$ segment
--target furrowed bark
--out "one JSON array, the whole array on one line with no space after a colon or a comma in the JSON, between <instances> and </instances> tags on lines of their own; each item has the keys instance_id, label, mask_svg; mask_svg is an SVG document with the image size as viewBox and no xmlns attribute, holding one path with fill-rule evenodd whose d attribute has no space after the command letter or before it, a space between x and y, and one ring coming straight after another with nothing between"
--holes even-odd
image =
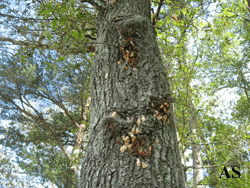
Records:
<instances>
[{"instance_id":1,"label":"furrowed bark","mask_svg":"<svg viewBox=\"0 0 250 188\"><path fill-rule=\"evenodd\" d=\"M97 44L95 47L95 54L94 63L92 71L91 100L91 126L90 137L82 165L79 187L83 188L92 187L145 187L180 188L184 187L184 181L177 141L175 125L174 126L172 107L170 103L172 100L169 96L169 85L162 64L152 21L150 19L150 7L151 5L149 0L138 1L132 0L116 0L113 4L108 4L104 12L98 15L97 24ZM166 116L157 108L165 108Z\"/></svg>"}]
</instances>

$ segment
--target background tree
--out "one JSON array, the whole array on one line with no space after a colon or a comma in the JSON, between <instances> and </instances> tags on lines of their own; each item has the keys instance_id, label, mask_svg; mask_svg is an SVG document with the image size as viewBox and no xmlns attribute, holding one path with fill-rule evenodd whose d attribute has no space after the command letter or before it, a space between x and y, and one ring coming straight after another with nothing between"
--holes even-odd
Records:
<instances>
[{"instance_id":1,"label":"background tree","mask_svg":"<svg viewBox=\"0 0 250 188\"><path fill-rule=\"evenodd\" d=\"M220 88L225 88L224 81L228 77L231 81L235 74L224 62L224 59L232 57L229 53L229 49L235 49L232 44L237 44L237 37L235 37L235 43L229 43L232 45L228 45L228 36L236 36L236 32L233 34L225 31L224 26L227 21L220 19L228 16L227 5L222 8L217 10L225 11L214 18L216 26L210 21L205 20L212 11L207 9L210 2L202 1L198 7L196 2L193 8L187 3L188 11L184 14L191 22L181 22L180 17L176 14L170 16L171 8L164 11L169 13L168 19L163 19L161 24L164 32L159 33L162 48L167 49L164 50L167 62L172 62L166 66L173 70L170 74L172 90L176 92L180 103L176 103L175 110L180 127L180 141L183 145L183 153L189 148L190 143L201 146L204 150L203 155L203 161L206 161L206 151L211 156L209 165L210 164L213 170L209 172L209 177L217 179L214 181L218 183L218 179L217 165L222 167L227 164L230 165L233 159L229 162L224 158L220 162L216 161L212 162L211 159L217 159L218 155L214 152L217 146L209 147L214 143L208 142L210 133L215 134L218 132L216 139L217 140L216 144L223 143L226 138L218 133L222 132L228 132L228 128L234 130L232 125L226 125L219 127L217 122L226 121L226 119L216 118L212 118L210 114L214 115L218 106L223 104L218 102L218 97L214 94ZM193 100L195 108L191 110L198 121L198 135L202 140L193 140L194 136L191 127L188 128L190 116L189 110ZM192 48L185 48L185 39L180 41L179 49L174 44L178 43L178 37L183 36L181 31L186 31L185 23L190 23L191 26L187 28L187 41L194 41ZM231 139L232 143L235 147L229 149L228 147L218 148L220 151L225 150L225 155L231 152L235 152L235 149L239 147L233 143L236 139ZM220 71L213 69L209 78L208 73L212 69L211 62L215 66L220 67ZM209 125L214 125L207 130L207 124L202 124L208 117ZM194 165L186 168L201 169ZM232 19L231 30L234 24L238 22ZM211 179L209 184L216 185ZM181 66L188 62L189 66ZM225 113L221 117L228 117ZM221 39L215 39L217 35ZM211 57L219 57L212 60ZM233 135L240 138L240 135ZM180 10L181 6L176 6ZM205 43L200 43L201 39ZM221 76L221 81L217 78ZM223 170L220 168L219 173ZM224 37L221 36L225 32ZM183 58L182 54L186 54ZM237 58L236 54L233 58ZM243 130L247 130L244 126ZM205 166L208 163L204 162ZM216 72L216 79L214 77ZM191 13L191 17L188 13ZM210 131L214 129L215 131Z\"/></svg>"},{"instance_id":2,"label":"background tree","mask_svg":"<svg viewBox=\"0 0 250 188\"><path fill-rule=\"evenodd\" d=\"M17 152L18 156L27 161L22 160L18 161L19 165L31 175L42 176L44 181L49 180L60 187L70 187L76 185L77 169L79 165L83 147L82 146L84 136L83 132L88 124L89 89L90 58L84 55L75 55L74 51L67 46L63 45L63 49L56 47L56 44L62 44L64 35L71 36L71 41L77 42L73 34L69 34L75 26L72 26L72 22L69 28L65 31L61 28L58 29L64 33L54 32L51 35L51 30L55 20L46 17L50 10L51 6L46 4L35 2L27 2L17 1L12 4L8 1L3 1L1 7L3 11L1 13L3 25L11 29L8 37L1 36L1 41L5 44L2 49L1 80L1 118L12 120L12 122L7 130L2 127L1 132L4 137L1 142L5 147L9 147ZM68 22L66 18L72 10L66 11L67 7L63 6L65 8L58 13L61 20L60 25L63 21ZM38 17L39 12L32 13L28 10L32 9L39 10L43 16ZM21 46L10 49L10 43ZM83 47L87 44L82 41L83 46L77 45L84 52ZM70 37L67 37L68 43L70 45ZM18 126L13 124L18 122ZM14 37L21 40L13 39ZM84 31L88 32L88 28Z\"/></svg>"},{"instance_id":3,"label":"background tree","mask_svg":"<svg viewBox=\"0 0 250 188\"><path fill-rule=\"evenodd\" d=\"M200 87L205 91L206 95L212 97L208 102L206 106L212 114L216 112L216 107L219 105L223 106L222 101L219 103L218 99L213 97L216 92L226 89L235 88L236 93L243 95L241 81L243 76L238 73L242 73L243 67L247 67L245 62L242 57L242 50L245 45L241 45L242 35L238 35L243 31L241 27L241 23L245 22L245 15L240 17L236 16L237 14L242 15L245 11L242 7L246 8L243 2L240 1L232 3L218 3L216 10L217 11L213 20L206 22L203 26L203 30L201 33L200 38L202 42L200 47L201 51L200 59L201 63L198 68L199 74L195 77L202 81ZM249 154L246 155L247 148L245 144L246 140L243 135L247 135L247 127L241 125L224 112L220 110L221 118L215 118L210 115L206 115L203 113L202 118L205 126L202 129L204 133L202 137L202 141L206 150L207 159L204 160L204 164L210 164L209 176L207 176L206 181L211 186L220 186L233 187L237 186L242 187L247 187L247 177L246 173L247 160L249 160ZM230 167L234 165L240 166L242 170L242 174L245 174L243 182L241 179L226 182L217 178L219 173L220 174L224 166ZM227 108L231 108L233 110L235 106L232 102ZM208 138L210 143L205 144ZM230 136L225 137L226 134Z\"/></svg>"},{"instance_id":4,"label":"background tree","mask_svg":"<svg viewBox=\"0 0 250 188\"><path fill-rule=\"evenodd\" d=\"M25 159L30 159L27 162L19 161L20 166L27 169L28 173L44 176L44 180L49 177L50 181L58 185L70 183L71 175L77 176L73 170L79 165L79 157L76 151L82 150L83 132L87 125L88 119L88 112L89 101L85 102L88 96L87 86L88 67L79 67L78 73L75 68L76 60L72 60L72 65L61 61L60 64L53 63L54 66L58 66L56 70L46 69L46 64L40 54L40 60L31 59L25 67L16 61L5 59L1 62L7 62L1 65L1 108L3 109L1 113L1 118L12 120L9 129L0 129L3 136L2 144L15 150L19 156ZM74 148L70 151L66 150L68 145ZM46 59L51 55L47 52ZM51 172L51 168L57 170ZM18 121L18 125L14 124Z\"/></svg>"}]
</instances>

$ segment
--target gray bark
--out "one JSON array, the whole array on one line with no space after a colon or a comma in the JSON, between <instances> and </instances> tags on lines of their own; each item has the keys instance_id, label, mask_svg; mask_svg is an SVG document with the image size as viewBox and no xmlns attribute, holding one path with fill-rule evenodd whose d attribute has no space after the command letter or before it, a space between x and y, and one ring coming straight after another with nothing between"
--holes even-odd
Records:
<instances>
[{"instance_id":1,"label":"gray bark","mask_svg":"<svg viewBox=\"0 0 250 188\"><path fill-rule=\"evenodd\" d=\"M185 187L189 186L187 184L186 168L186 164L185 160L184 151L182 149L182 144L181 144L179 135L177 129L176 131L178 144L180 156L181 157L182 171L183 174ZM160 54L165 66L165 71L167 75L167 79L169 77L169 73L171 70L171 60L169 63L165 55L160 47L159 48ZM180 124L176 116L174 116L174 120L177 127L178 127L179 123ZM173 104L173 112L175 112L175 107ZM171 81L169 81L170 86L171 85Z\"/></svg>"},{"instance_id":2,"label":"gray bark","mask_svg":"<svg viewBox=\"0 0 250 188\"><path fill-rule=\"evenodd\" d=\"M180 141L181 141L179 135L179 134L176 130L177 135L177 139L178 143L179 151L181 159L182 169L182 171L185 182L184 181L185 187L188 187L187 182L186 166L186 163L183 149L182 149L183 147ZM179 122L178 120L175 116L174 118L177 125L179 124Z\"/></svg>"},{"instance_id":3,"label":"gray bark","mask_svg":"<svg viewBox=\"0 0 250 188\"><path fill-rule=\"evenodd\" d=\"M169 85L162 64L154 30L150 17L150 0L117 0L112 4L108 4L104 12L98 15L97 24L97 42L93 67L92 71L91 100L91 128L89 142L85 154L82 166L79 184L80 188L95 187L112 187L117 188L121 187L180 188L184 187L184 180L177 141L176 131L173 119L172 106L168 117L168 121L163 121L155 118L156 114L155 109L151 106L150 97L154 96L163 101L167 99L162 96L169 94ZM128 148L123 153L122 150L129 144L133 144L134 136L143 153L138 154L138 150L132 151ZM124 52L129 46L133 48L127 50L130 56L133 51L134 56L125 57ZM125 43L124 39L128 41L132 37L132 42ZM131 148L137 148L136 145ZM130 141L126 140L128 137Z\"/></svg>"},{"instance_id":4,"label":"gray bark","mask_svg":"<svg viewBox=\"0 0 250 188\"><path fill-rule=\"evenodd\" d=\"M202 183L204 177L203 176L202 160L201 145L197 144L195 144L199 138L197 134L197 121L195 113L195 109L192 103L192 115L190 119L190 125L192 133L193 139L192 149L193 167L193 184L195 188L204 188L204 185L198 185Z\"/></svg>"}]
</instances>

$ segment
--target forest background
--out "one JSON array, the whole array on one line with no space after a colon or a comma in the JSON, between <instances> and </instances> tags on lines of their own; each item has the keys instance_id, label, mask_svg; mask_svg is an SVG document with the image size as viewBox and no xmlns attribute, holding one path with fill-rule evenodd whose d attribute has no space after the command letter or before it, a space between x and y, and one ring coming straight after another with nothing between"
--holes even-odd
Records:
<instances>
[{"instance_id":1,"label":"forest background","mask_svg":"<svg viewBox=\"0 0 250 188\"><path fill-rule=\"evenodd\" d=\"M68 180L79 176L81 160L88 138L90 111L90 75L94 52L96 34L95 29L95 19L103 1L65 0L58 1L50 0L41 1L37 0L28 1L24 0L2 0L0 4L0 22L1 26L0 41L0 108L1 112L0 141L0 186L5 187L31 187L39 184L43 187L63 187ZM152 4L152 22L155 26L163 63L176 101L174 105L175 120L179 137L179 145L188 180L187 187L250 187L250 140L249 113L250 101L249 96L250 84L249 79L250 1L220 1L200 0L188 1L154 0ZM232 166L240 167L241 177L232 179L219 178L225 165L228 169L229 173L232 177ZM78 142L80 135L84 136L83 142ZM229 99L224 96L236 96Z\"/></svg>"}]
</instances>

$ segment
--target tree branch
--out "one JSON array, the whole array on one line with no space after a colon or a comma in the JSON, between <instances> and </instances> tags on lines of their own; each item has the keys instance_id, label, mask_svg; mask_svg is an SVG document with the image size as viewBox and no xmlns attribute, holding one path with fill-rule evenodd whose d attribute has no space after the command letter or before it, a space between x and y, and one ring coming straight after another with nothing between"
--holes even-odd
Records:
<instances>
[{"instance_id":1,"label":"tree branch","mask_svg":"<svg viewBox=\"0 0 250 188\"><path fill-rule=\"evenodd\" d=\"M7 42L9 42L15 45L27 46L27 47L35 45L38 47L42 47L49 48L49 45L48 45L44 43L38 43L26 41L15 40L15 39L7 37L0 37L0 41Z\"/></svg>"},{"instance_id":2,"label":"tree branch","mask_svg":"<svg viewBox=\"0 0 250 188\"><path fill-rule=\"evenodd\" d=\"M93 0L81 0L82 3L87 2L89 3L96 8L99 12L103 13L103 12L105 8L103 6L99 5ZM104 2L103 0L102 2Z\"/></svg>"},{"instance_id":3,"label":"tree branch","mask_svg":"<svg viewBox=\"0 0 250 188\"><path fill-rule=\"evenodd\" d=\"M0 41L5 42L9 42L13 44L14 45L18 45L28 47L32 47L41 48L50 49L51 46L53 46L46 43L38 42L34 42L26 41L16 40L12 38L6 37L0 37ZM86 43L86 51L89 52L93 52L93 45L90 44L95 44L95 41L91 41ZM78 53L82 53L82 49L79 49L80 50L76 52ZM60 49L58 48L54 48L52 49L57 51ZM68 48L70 52L70 49L71 47ZM91 37L90 37L92 39L96 39Z\"/></svg>"},{"instance_id":4,"label":"tree branch","mask_svg":"<svg viewBox=\"0 0 250 188\"><path fill-rule=\"evenodd\" d=\"M250 20L246 18L245 17L238 14L232 11L228 10L230 12L236 15L237 16L242 18L249 22L250 22Z\"/></svg>"},{"instance_id":5,"label":"tree branch","mask_svg":"<svg viewBox=\"0 0 250 188\"><path fill-rule=\"evenodd\" d=\"M106 2L104 0L100 0L100 2L104 4L105 6L106 4Z\"/></svg>"},{"instance_id":6,"label":"tree branch","mask_svg":"<svg viewBox=\"0 0 250 188\"><path fill-rule=\"evenodd\" d=\"M205 143L198 143L187 141L187 143L197 145L205 145L216 144L225 145L233 147L240 147L238 146L229 144L221 142L217 142Z\"/></svg>"},{"instance_id":7,"label":"tree branch","mask_svg":"<svg viewBox=\"0 0 250 188\"><path fill-rule=\"evenodd\" d=\"M248 9L249 13L250 11L250 6L249 8L250 4L250 0L247 0L248 5L247 6L244 2L244 0L243 1L244 6Z\"/></svg>"},{"instance_id":8,"label":"tree branch","mask_svg":"<svg viewBox=\"0 0 250 188\"><path fill-rule=\"evenodd\" d=\"M41 124L45 126L54 137L58 144L61 149L67 158L70 159L70 156L66 149L64 147L62 143L58 137L55 133L55 132L51 127L51 126L46 123L44 119L40 117L40 118L36 116L24 109L22 109L16 104L14 104L16 103L12 100L9 101L16 107L16 109L30 117L34 120L39 121L37 122L43 123Z\"/></svg>"},{"instance_id":9,"label":"tree branch","mask_svg":"<svg viewBox=\"0 0 250 188\"><path fill-rule=\"evenodd\" d=\"M224 166L224 165L228 164L228 162L229 160L225 162L217 165L205 166L198 167L190 166L186 167L185 169L187 170L189 168L197 169L206 168L212 168L220 166Z\"/></svg>"},{"instance_id":10,"label":"tree branch","mask_svg":"<svg viewBox=\"0 0 250 188\"><path fill-rule=\"evenodd\" d=\"M0 13L0 16L5 17L16 19L25 20L31 20L36 21L47 20L45 21L50 20L54 20L52 19L47 18L45 19L31 18L24 18L11 15L5 14Z\"/></svg>"},{"instance_id":11,"label":"tree branch","mask_svg":"<svg viewBox=\"0 0 250 188\"><path fill-rule=\"evenodd\" d=\"M153 16L153 25L155 26L158 18L159 16L160 10L163 4L163 1L165 0L160 0L157 10L156 14Z\"/></svg>"}]
</instances>

